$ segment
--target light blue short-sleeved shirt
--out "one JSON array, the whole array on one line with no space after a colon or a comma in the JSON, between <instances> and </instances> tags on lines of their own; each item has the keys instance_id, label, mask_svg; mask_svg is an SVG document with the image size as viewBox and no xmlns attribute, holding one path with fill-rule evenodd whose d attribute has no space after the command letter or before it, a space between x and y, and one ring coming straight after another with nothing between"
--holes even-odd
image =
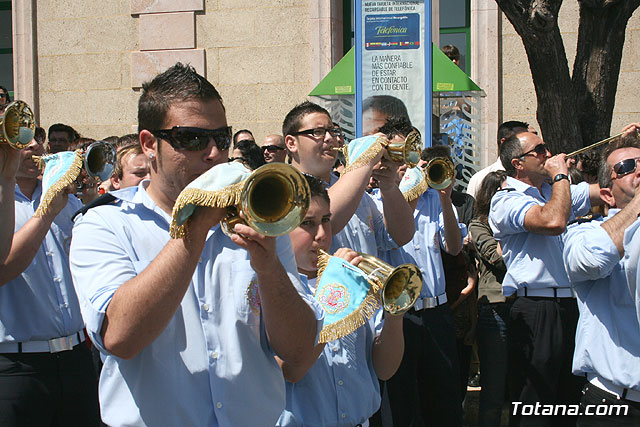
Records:
<instances>
[{"instance_id":1,"label":"light blue short-sleeved shirt","mask_svg":"<svg viewBox=\"0 0 640 427\"><path fill-rule=\"evenodd\" d=\"M327 343L316 362L300 381L296 383L286 382L286 408L278 421L277 426L352 426L364 422L377 411L380 405L380 392L378 380L373 367L372 353L374 338L381 332L383 325L382 308L368 322L347 336ZM310 282L309 292L312 294L315 283L315 279ZM302 281L306 282L305 276Z\"/></svg>"},{"instance_id":2,"label":"light blue short-sleeved shirt","mask_svg":"<svg viewBox=\"0 0 640 427\"><path fill-rule=\"evenodd\" d=\"M339 232L333 236L330 252L333 253L340 248L344 247L352 249L358 252L366 253L371 255L378 256L379 251L383 251L398 247L389 234L385 226L383 215L370 195L365 192L355 213L344 228ZM339 179L332 174L331 186Z\"/></svg>"},{"instance_id":3,"label":"light blue short-sleeved shirt","mask_svg":"<svg viewBox=\"0 0 640 427\"><path fill-rule=\"evenodd\" d=\"M638 322L640 325L640 286L637 285L640 280L640 270L638 269L638 265L640 258L640 232L638 231L640 228L640 220L637 220L625 231L623 245L625 253L624 258L625 270L629 291L635 305Z\"/></svg>"},{"instance_id":4,"label":"light blue short-sleeved shirt","mask_svg":"<svg viewBox=\"0 0 640 427\"><path fill-rule=\"evenodd\" d=\"M40 341L71 335L81 330L84 325L77 297L73 286L69 265L69 250L73 224L71 219L74 212L82 207L82 203L74 196L70 194L67 204L56 217L29 266L17 277L0 288L0 342L17 342ZM27 197L15 185L15 231L20 230L33 216L39 204L42 191L41 181L39 179L31 200Z\"/></svg>"},{"instance_id":5,"label":"light blue short-sleeved shirt","mask_svg":"<svg viewBox=\"0 0 640 427\"><path fill-rule=\"evenodd\" d=\"M385 252L381 257L394 266L406 263L416 264L422 271L423 285L420 297L435 297L444 294L446 285L440 249L445 249L446 241L445 236L444 219L438 191L430 188L421 195L414 210L415 232L411 241L399 249L393 249ZM461 233L461 241L467 234L466 226L461 223L457 223ZM454 214L457 218L456 210L452 207Z\"/></svg>"},{"instance_id":6,"label":"light blue short-sleeved shirt","mask_svg":"<svg viewBox=\"0 0 640 427\"><path fill-rule=\"evenodd\" d=\"M544 206L551 198L552 187L546 183L541 184L542 195L536 188L511 177L507 177L507 189L497 192L491 202L489 223L496 239L502 247L502 255L507 267L507 272L503 281L503 294L507 297L523 287L533 289L570 286L562 260L562 243L563 235L551 236L529 232L524 225L524 219L529 209L536 205ZM571 186L572 210L571 218L586 214L590 207L589 186L586 182Z\"/></svg>"},{"instance_id":7,"label":"light blue short-sleeved shirt","mask_svg":"<svg viewBox=\"0 0 640 427\"><path fill-rule=\"evenodd\" d=\"M576 333L576 342L572 370L575 375L593 374L603 378L619 386L640 391L640 326L637 321L634 301L629 292L625 275L624 260L621 260L617 249L607 232L601 226L602 222L614 216L620 210L611 209L607 218L570 226L566 232L563 255L568 275L573 285L577 299L580 315Z\"/></svg>"},{"instance_id":8,"label":"light blue short-sleeved shirt","mask_svg":"<svg viewBox=\"0 0 640 427\"><path fill-rule=\"evenodd\" d=\"M108 353L104 347L100 334L107 306L119 286L142 272L153 261L169 240L170 216L157 207L145 190L148 181L143 181L140 185L112 193L120 200L114 204L93 208L76 222L71 250L71 269L90 337L102 353L104 362L99 385L99 396L103 420L110 425L165 425L177 426L274 425L285 405L284 379L267 341L260 310L256 275L250 265L249 253L232 242L217 226L210 231L190 284L177 311L163 332L147 347L131 360L124 360ZM285 236L277 240L278 255L293 284L302 292L289 237Z\"/></svg>"}]
</instances>

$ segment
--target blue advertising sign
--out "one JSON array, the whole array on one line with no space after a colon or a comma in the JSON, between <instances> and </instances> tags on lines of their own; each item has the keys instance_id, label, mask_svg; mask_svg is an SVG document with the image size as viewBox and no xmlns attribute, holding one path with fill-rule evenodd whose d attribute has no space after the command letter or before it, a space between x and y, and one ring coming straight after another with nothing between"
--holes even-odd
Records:
<instances>
[{"instance_id":1,"label":"blue advertising sign","mask_svg":"<svg viewBox=\"0 0 640 427\"><path fill-rule=\"evenodd\" d=\"M420 45L421 34L420 29L420 16L416 13L401 15L367 15L365 18L365 50L372 50L411 49L418 49Z\"/></svg>"},{"instance_id":2,"label":"blue advertising sign","mask_svg":"<svg viewBox=\"0 0 640 427\"><path fill-rule=\"evenodd\" d=\"M432 94L431 37L431 0L406 0L402 1L380 0L356 0L355 7L356 98L356 137L376 132L392 115L408 118L414 127L419 129L426 144L430 145L431 140Z\"/></svg>"}]
</instances>

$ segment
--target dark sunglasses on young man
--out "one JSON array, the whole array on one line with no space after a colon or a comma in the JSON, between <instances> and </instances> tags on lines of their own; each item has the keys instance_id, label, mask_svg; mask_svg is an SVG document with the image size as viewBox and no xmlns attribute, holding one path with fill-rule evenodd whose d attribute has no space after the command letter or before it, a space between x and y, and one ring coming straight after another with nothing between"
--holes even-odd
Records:
<instances>
[{"instance_id":1,"label":"dark sunglasses on young man","mask_svg":"<svg viewBox=\"0 0 640 427\"><path fill-rule=\"evenodd\" d=\"M262 151L267 151L271 153L276 153L274 152L285 150L285 149L286 148L275 145L265 145L261 147Z\"/></svg>"},{"instance_id":2,"label":"dark sunglasses on young man","mask_svg":"<svg viewBox=\"0 0 640 427\"><path fill-rule=\"evenodd\" d=\"M320 127L319 128L307 129L292 133L293 136L300 135L307 135L312 136L315 138L324 138L327 132L333 137L339 137L343 135L341 127L328 128L324 128Z\"/></svg>"},{"instance_id":3,"label":"dark sunglasses on young man","mask_svg":"<svg viewBox=\"0 0 640 427\"><path fill-rule=\"evenodd\" d=\"M520 158L524 157L533 153L537 156L538 155L543 155L547 153L548 149L545 143L542 143L537 145L532 149L518 156L518 158Z\"/></svg>"},{"instance_id":4,"label":"dark sunglasses on young man","mask_svg":"<svg viewBox=\"0 0 640 427\"><path fill-rule=\"evenodd\" d=\"M618 179L619 178L628 174L635 172L637 167L637 162L640 161L640 157L636 157L634 158L629 158L621 161L617 163L613 166L613 170L616 174Z\"/></svg>"},{"instance_id":5,"label":"dark sunglasses on young man","mask_svg":"<svg viewBox=\"0 0 640 427\"><path fill-rule=\"evenodd\" d=\"M171 129L151 130L150 132L155 136L166 140L175 150L200 151L205 149L209 144L210 139L213 138L216 145L217 149L221 151L230 148L232 137L232 128L229 126L216 129L206 129L194 127L189 127L175 126Z\"/></svg>"}]
</instances>

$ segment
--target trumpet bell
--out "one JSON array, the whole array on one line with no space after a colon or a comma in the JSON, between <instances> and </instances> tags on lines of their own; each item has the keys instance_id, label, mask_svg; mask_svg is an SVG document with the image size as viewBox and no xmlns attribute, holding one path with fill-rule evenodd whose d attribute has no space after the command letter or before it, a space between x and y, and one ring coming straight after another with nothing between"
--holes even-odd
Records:
<instances>
[{"instance_id":1,"label":"trumpet bell","mask_svg":"<svg viewBox=\"0 0 640 427\"><path fill-rule=\"evenodd\" d=\"M298 226L304 218L308 210L310 202L310 190L306 180L302 174L292 166L282 163L272 163L260 167L248 177L243 187L241 201L239 207L244 216L244 222L264 236L278 236L287 234ZM242 218L237 217L237 208L231 208L229 214L222 223L223 229L228 235L237 222L242 222Z\"/></svg>"},{"instance_id":2,"label":"trumpet bell","mask_svg":"<svg viewBox=\"0 0 640 427\"><path fill-rule=\"evenodd\" d=\"M430 187L439 190L449 187L453 181L455 168L449 159L438 157L440 158L435 158L428 162L425 168L425 172L427 183Z\"/></svg>"},{"instance_id":3,"label":"trumpet bell","mask_svg":"<svg viewBox=\"0 0 640 427\"><path fill-rule=\"evenodd\" d=\"M87 174L103 182L112 176L114 170L116 158L116 152L112 145L105 141L96 141L89 146L84 154L84 164Z\"/></svg>"},{"instance_id":4,"label":"trumpet bell","mask_svg":"<svg viewBox=\"0 0 640 427\"><path fill-rule=\"evenodd\" d=\"M420 294L422 287L421 273L417 266L410 264L403 264L392 271L387 281L382 294L382 301L384 309L391 314L402 314L409 310L415 303Z\"/></svg>"},{"instance_id":5,"label":"trumpet bell","mask_svg":"<svg viewBox=\"0 0 640 427\"><path fill-rule=\"evenodd\" d=\"M389 142L387 149L391 157L395 161L406 164L411 168L415 167L420 160L420 157L422 146L420 134L416 131L412 131L407 136L403 142Z\"/></svg>"},{"instance_id":6,"label":"trumpet bell","mask_svg":"<svg viewBox=\"0 0 640 427\"><path fill-rule=\"evenodd\" d=\"M423 285L421 272L418 267L412 264L403 264L395 268L381 260L368 254L358 253L363 259L357 266L370 276L374 281L382 284L381 296L382 304L385 310L391 314L402 314L409 310L414 305L418 298Z\"/></svg>"},{"instance_id":7,"label":"trumpet bell","mask_svg":"<svg viewBox=\"0 0 640 427\"><path fill-rule=\"evenodd\" d=\"M6 108L4 114L0 118L0 143L6 143L15 149L23 149L32 141L35 133L35 121L34 114L30 107L23 101L17 100L9 104Z\"/></svg>"}]
</instances>

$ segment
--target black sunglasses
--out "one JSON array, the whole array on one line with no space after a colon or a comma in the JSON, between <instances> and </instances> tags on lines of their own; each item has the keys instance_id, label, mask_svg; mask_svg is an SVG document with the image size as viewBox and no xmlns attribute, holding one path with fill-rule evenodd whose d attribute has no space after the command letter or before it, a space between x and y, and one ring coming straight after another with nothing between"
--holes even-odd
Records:
<instances>
[{"instance_id":1,"label":"black sunglasses","mask_svg":"<svg viewBox=\"0 0 640 427\"><path fill-rule=\"evenodd\" d=\"M278 152L276 151L286 150L284 149L286 148L275 145L266 145L261 147L261 149L264 151L262 152L267 151L273 153Z\"/></svg>"},{"instance_id":2,"label":"black sunglasses","mask_svg":"<svg viewBox=\"0 0 640 427\"><path fill-rule=\"evenodd\" d=\"M640 159L640 157L634 157L636 158L631 158L623 160L617 163L613 166L613 170L616 174L618 179L619 178L628 174L635 172L637 167L637 163Z\"/></svg>"},{"instance_id":3,"label":"black sunglasses","mask_svg":"<svg viewBox=\"0 0 640 427\"><path fill-rule=\"evenodd\" d=\"M231 144L232 134L232 128L229 126L216 129L206 129L194 127L189 127L175 126L171 129L166 130L151 130L150 132L155 136L166 140L173 148L178 150L199 151L204 150L209 144L211 138L214 139L217 149L221 151L229 148Z\"/></svg>"},{"instance_id":4,"label":"black sunglasses","mask_svg":"<svg viewBox=\"0 0 640 427\"><path fill-rule=\"evenodd\" d=\"M312 136L316 138L324 138L327 132L333 137L339 137L343 135L341 127L328 128L324 128L320 127L319 128L307 129L292 133L291 135L303 135L303 134Z\"/></svg>"},{"instance_id":5,"label":"black sunglasses","mask_svg":"<svg viewBox=\"0 0 640 427\"><path fill-rule=\"evenodd\" d=\"M547 153L548 149L545 143L542 143L537 145L532 149L516 157L520 158L524 157L532 153L535 153L535 155L543 155Z\"/></svg>"}]
</instances>

